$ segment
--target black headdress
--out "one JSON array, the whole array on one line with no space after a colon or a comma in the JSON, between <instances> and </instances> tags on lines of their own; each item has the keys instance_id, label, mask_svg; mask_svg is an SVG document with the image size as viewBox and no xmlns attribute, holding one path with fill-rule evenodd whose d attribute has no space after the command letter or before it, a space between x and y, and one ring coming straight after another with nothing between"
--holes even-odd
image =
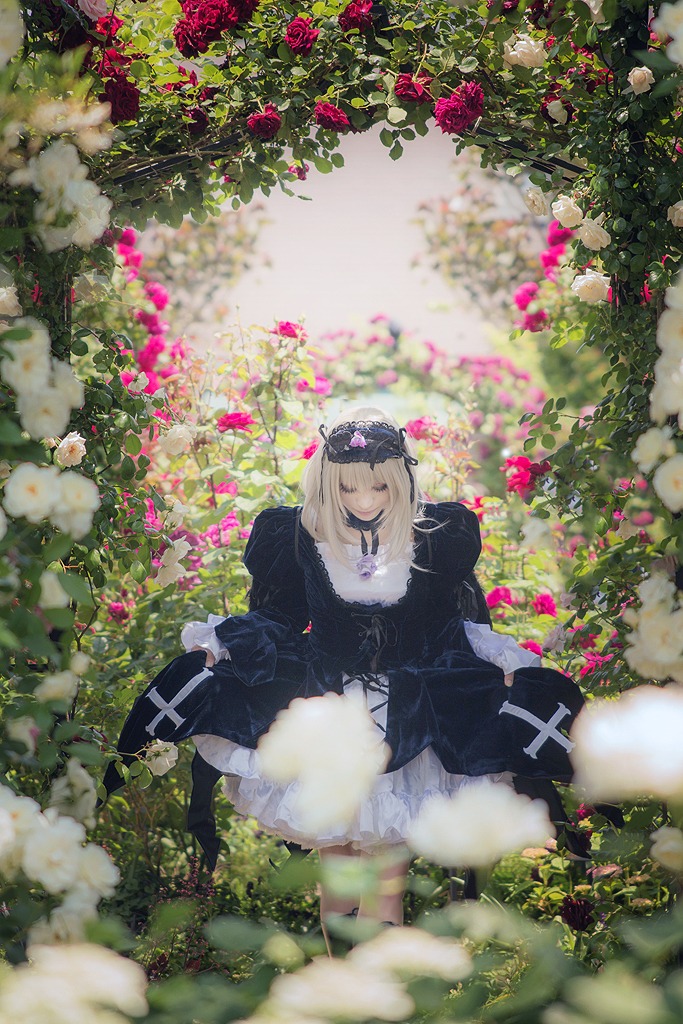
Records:
<instances>
[{"instance_id":1,"label":"black headdress","mask_svg":"<svg viewBox=\"0 0 683 1024\"><path fill-rule=\"evenodd\" d=\"M418 460L409 454L406 448L406 428L396 428L386 422L371 420L359 420L340 424L327 434L324 427L320 426L319 431L324 441L323 454L331 462L341 463L362 462L368 463L372 470L377 463L382 463L390 459L402 459L410 480L410 501L413 502L415 493L414 477L410 467L418 465Z\"/></svg>"}]
</instances>

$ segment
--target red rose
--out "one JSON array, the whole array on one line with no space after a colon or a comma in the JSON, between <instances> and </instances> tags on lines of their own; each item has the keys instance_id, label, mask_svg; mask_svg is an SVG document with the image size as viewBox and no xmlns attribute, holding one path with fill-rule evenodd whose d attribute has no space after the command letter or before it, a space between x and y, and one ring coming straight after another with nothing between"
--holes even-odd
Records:
<instances>
[{"instance_id":1,"label":"red rose","mask_svg":"<svg viewBox=\"0 0 683 1024\"><path fill-rule=\"evenodd\" d=\"M109 37L113 37L124 24L124 20L113 14L107 14L98 19L95 26L95 31Z\"/></svg>"},{"instance_id":2,"label":"red rose","mask_svg":"<svg viewBox=\"0 0 683 1024\"><path fill-rule=\"evenodd\" d=\"M100 77L105 78L119 74L124 69L130 65L132 58L114 47L111 47L105 50L99 63L95 60L94 65Z\"/></svg>"},{"instance_id":3,"label":"red rose","mask_svg":"<svg viewBox=\"0 0 683 1024\"><path fill-rule=\"evenodd\" d=\"M282 121L276 107L269 103L266 104L263 112L257 112L250 115L247 119L247 126L250 132L255 136L264 140L272 139L279 131Z\"/></svg>"},{"instance_id":4,"label":"red rose","mask_svg":"<svg viewBox=\"0 0 683 1024\"><path fill-rule=\"evenodd\" d=\"M196 106L187 111L187 116L191 119L187 126L191 135L199 135L205 132L209 125L209 118L206 112L200 107Z\"/></svg>"},{"instance_id":5,"label":"red rose","mask_svg":"<svg viewBox=\"0 0 683 1024\"><path fill-rule=\"evenodd\" d=\"M319 30L311 28L312 18L296 17L288 26L284 37L284 41L295 54L306 56L310 54L313 45L319 34Z\"/></svg>"},{"instance_id":6,"label":"red rose","mask_svg":"<svg viewBox=\"0 0 683 1024\"><path fill-rule=\"evenodd\" d=\"M259 6L260 0L232 0L233 5L237 11L239 23L244 23L250 21L254 13Z\"/></svg>"},{"instance_id":7,"label":"red rose","mask_svg":"<svg viewBox=\"0 0 683 1024\"><path fill-rule=\"evenodd\" d=\"M364 31L368 30L372 25L372 0L351 0L351 2L342 10L338 16L338 22L343 31L347 32L355 28Z\"/></svg>"},{"instance_id":8,"label":"red rose","mask_svg":"<svg viewBox=\"0 0 683 1024\"><path fill-rule=\"evenodd\" d=\"M306 161L301 164L291 164L288 168L288 172L296 175L299 180L306 180L308 172L310 168Z\"/></svg>"},{"instance_id":9,"label":"red rose","mask_svg":"<svg viewBox=\"0 0 683 1024\"><path fill-rule=\"evenodd\" d=\"M403 73L398 75L394 88L395 95L399 98L411 102L422 103L427 102L431 102L432 98L428 88L431 81L431 76L421 74L414 78L408 73Z\"/></svg>"},{"instance_id":10,"label":"red rose","mask_svg":"<svg viewBox=\"0 0 683 1024\"><path fill-rule=\"evenodd\" d=\"M110 120L115 124L124 121L130 121L135 119L139 111L140 105L140 91L136 85L119 72L108 79L105 84L104 92L100 98L111 104Z\"/></svg>"},{"instance_id":11,"label":"red rose","mask_svg":"<svg viewBox=\"0 0 683 1024\"><path fill-rule=\"evenodd\" d=\"M448 97L443 97L438 100L435 106L435 118L443 133L460 134L470 126L483 113L484 103L484 95L481 86L473 82L466 82L461 85Z\"/></svg>"},{"instance_id":12,"label":"red rose","mask_svg":"<svg viewBox=\"0 0 683 1024\"><path fill-rule=\"evenodd\" d=\"M196 27L197 33L207 43L219 40L223 32L233 28L237 25L239 18L239 13L230 0L203 0L191 19Z\"/></svg>"},{"instance_id":13,"label":"red rose","mask_svg":"<svg viewBox=\"0 0 683 1024\"><path fill-rule=\"evenodd\" d=\"M339 132L345 132L351 127L348 117L342 109L328 102L317 102L315 109L315 118L316 124L323 128Z\"/></svg>"},{"instance_id":14,"label":"red rose","mask_svg":"<svg viewBox=\"0 0 683 1024\"><path fill-rule=\"evenodd\" d=\"M175 26L173 32L177 48L184 57L192 58L197 56L208 48L208 42L206 42L196 26L193 18L185 18L179 20Z\"/></svg>"},{"instance_id":15,"label":"red rose","mask_svg":"<svg viewBox=\"0 0 683 1024\"><path fill-rule=\"evenodd\" d=\"M223 433L229 430L242 430L251 434L251 426L257 423L249 413L236 412L234 413L226 413L217 420L216 426L219 432Z\"/></svg>"}]
</instances>

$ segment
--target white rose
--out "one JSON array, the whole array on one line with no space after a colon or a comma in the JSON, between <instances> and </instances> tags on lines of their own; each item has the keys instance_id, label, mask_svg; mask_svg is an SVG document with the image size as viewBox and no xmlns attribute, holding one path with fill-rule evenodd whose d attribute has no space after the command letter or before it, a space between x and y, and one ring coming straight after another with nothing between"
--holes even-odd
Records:
<instances>
[{"instance_id":1,"label":"white rose","mask_svg":"<svg viewBox=\"0 0 683 1024\"><path fill-rule=\"evenodd\" d=\"M34 694L38 701L44 703L56 701L62 701L69 702L73 700L78 690L78 678L70 669L44 675L42 681L34 690Z\"/></svg>"},{"instance_id":2,"label":"white rose","mask_svg":"<svg viewBox=\"0 0 683 1024\"><path fill-rule=\"evenodd\" d=\"M281 1011L302 1024L311 1017L318 1019L361 1021L371 1019L394 1021L404 1020L414 1012L414 1002L399 982L383 974L364 970L362 966L349 960L318 958L294 973L282 974L276 977L271 985L270 997L264 1007L273 1011L275 1020Z\"/></svg>"},{"instance_id":3,"label":"white rose","mask_svg":"<svg viewBox=\"0 0 683 1024\"><path fill-rule=\"evenodd\" d=\"M172 497L167 497L166 500L170 506L166 516L165 524L168 529L176 529L180 527L185 517L190 510L189 506L185 505L177 499Z\"/></svg>"},{"instance_id":4,"label":"white rose","mask_svg":"<svg viewBox=\"0 0 683 1024\"><path fill-rule=\"evenodd\" d=\"M24 744L28 753L33 754L36 749L36 741L40 731L35 720L29 716L22 716L10 719L7 723L6 728L7 736L12 740Z\"/></svg>"},{"instance_id":5,"label":"white rose","mask_svg":"<svg viewBox=\"0 0 683 1024\"><path fill-rule=\"evenodd\" d=\"M78 676L83 676L89 668L91 659L88 655L81 651L76 651L72 657L70 663L70 669Z\"/></svg>"},{"instance_id":6,"label":"white rose","mask_svg":"<svg viewBox=\"0 0 683 1024\"><path fill-rule=\"evenodd\" d=\"M683 272L679 271L674 280L667 289L665 295L665 300L666 306L670 309L675 309L683 313Z\"/></svg>"},{"instance_id":7,"label":"white rose","mask_svg":"<svg viewBox=\"0 0 683 1024\"><path fill-rule=\"evenodd\" d=\"M58 252L64 249L72 243L72 235L71 228L67 226L61 226L53 227L45 223L41 216L44 212L44 206L40 203L36 203L34 209L37 219L36 232L44 250L48 253Z\"/></svg>"},{"instance_id":8,"label":"white rose","mask_svg":"<svg viewBox=\"0 0 683 1024\"><path fill-rule=\"evenodd\" d=\"M27 838L35 828L37 821L42 815L39 805L32 799L15 794L8 786L0 784L0 808L9 818L13 839L12 847L5 847L0 855L0 873L7 879L13 879L21 869L24 845ZM31 723L36 734L38 730L33 719L23 718L10 720L7 724L7 734L10 739L23 741L32 753L35 749L35 738L28 734L25 739L15 734L12 728L16 723Z\"/></svg>"},{"instance_id":9,"label":"white rose","mask_svg":"<svg viewBox=\"0 0 683 1024\"><path fill-rule=\"evenodd\" d=\"M579 238L585 246L592 250L597 251L610 244L612 240L611 235L602 227L600 222L603 216L602 214L601 217L595 220L585 219L580 226L577 233Z\"/></svg>"},{"instance_id":10,"label":"white rose","mask_svg":"<svg viewBox=\"0 0 683 1024\"><path fill-rule=\"evenodd\" d=\"M100 499L97 487L93 481L74 471L68 470L60 474L56 499L56 506L50 517L53 524L76 539L80 539L87 534L91 527L94 513L100 505Z\"/></svg>"},{"instance_id":11,"label":"white rose","mask_svg":"<svg viewBox=\"0 0 683 1024\"><path fill-rule=\"evenodd\" d=\"M163 452L169 456L173 457L179 455L190 447L196 432L196 428L188 424L175 424L164 434L159 436L159 445Z\"/></svg>"},{"instance_id":12,"label":"white rose","mask_svg":"<svg viewBox=\"0 0 683 1024\"><path fill-rule=\"evenodd\" d=\"M77 0L79 8L90 18L95 21L107 14L107 0Z\"/></svg>"},{"instance_id":13,"label":"white rose","mask_svg":"<svg viewBox=\"0 0 683 1024\"><path fill-rule=\"evenodd\" d=\"M577 296L581 300L591 304L607 300L610 286L610 278L589 268L581 275L577 275L574 279L571 285L571 289Z\"/></svg>"},{"instance_id":14,"label":"white rose","mask_svg":"<svg viewBox=\"0 0 683 1024\"><path fill-rule=\"evenodd\" d=\"M668 45L666 49L666 56L672 61L679 64L683 64L683 37L678 37L680 38L673 39Z\"/></svg>"},{"instance_id":15,"label":"white rose","mask_svg":"<svg viewBox=\"0 0 683 1024\"><path fill-rule=\"evenodd\" d=\"M70 432L62 440L57 447L54 454L54 460L59 466L66 467L70 467L80 464L86 453L85 439L78 432Z\"/></svg>"},{"instance_id":16,"label":"white rose","mask_svg":"<svg viewBox=\"0 0 683 1024\"><path fill-rule=\"evenodd\" d=\"M653 477L653 485L656 492L666 507L673 512L677 513L683 510L683 453L676 453L659 466Z\"/></svg>"},{"instance_id":17,"label":"white rose","mask_svg":"<svg viewBox=\"0 0 683 1024\"><path fill-rule=\"evenodd\" d=\"M683 834L680 829L668 826L662 826L651 834L652 845L650 853L653 858L666 868L677 873L683 873Z\"/></svg>"},{"instance_id":18,"label":"white rose","mask_svg":"<svg viewBox=\"0 0 683 1024\"><path fill-rule=\"evenodd\" d=\"M74 244L84 249L89 249L95 241L101 237L109 225L111 217L112 201L106 197L98 194L88 205L79 207L73 222L71 239Z\"/></svg>"},{"instance_id":19,"label":"white rose","mask_svg":"<svg viewBox=\"0 0 683 1024\"><path fill-rule=\"evenodd\" d=\"M72 409L62 393L52 386L46 386L40 393L20 395L17 400L17 408L22 428L28 432L33 438L38 440L55 435L61 435L67 426Z\"/></svg>"},{"instance_id":20,"label":"white rose","mask_svg":"<svg viewBox=\"0 0 683 1024\"><path fill-rule=\"evenodd\" d=\"M649 396L651 418L658 423L662 423L670 415L675 415L679 417L679 423L683 426L683 360L677 354L666 351L659 358L654 365L655 383Z\"/></svg>"},{"instance_id":21,"label":"white rose","mask_svg":"<svg viewBox=\"0 0 683 1024\"><path fill-rule=\"evenodd\" d=\"M7 535L8 525L7 518L4 511L0 505L0 541Z\"/></svg>"},{"instance_id":22,"label":"white rose","mask_svg":"<svg viewBox=\"0 0 683 1024\"><path fill-rule=\"evenodd\" d=\"M146 764L153 776L162 776L174 767L177 762L179 754L177 746L173 743L161 741L157 741L148 747L145 757Z\"/></svg>"},{"instance_id":23,"label":"white rose","mask_svg":"<svg viewBox=\"0 0 683 1024\"><path fill-rule=\"evenodd\" d=\"M9 286L0 286L0 314L11 316L20 316L22 312L18 299L17 289L14 284Z\"/></svg>"},{"instance_id":24,"label":"white rose","mask_svg":"<svg viewBox=\"0 0 683 1024\"><path fill-rule=\"evenodd\" d=\"M657 18L653 21L652 26L653 31L657 33L662 40L669 36L675 37L683 33L683 6L679 3L675 4L663 3L660 7Z\"/></svg>"},{"instance_id":25,"label":"white rose","mask_svg":"<svg viewBox=\"0 0 683 1024\"><path fill-rule=\"evenodd\" d=\"M632 69L628 76L628 81L634 94L638 95L649 91L654 83L655 79L653 73L648 67L640 66Z\"/></svg>"},{"instance_id":26,"label":"white rose","mask_svg":"<svg viewBox=\"0 0 683 1024\"><path fill-rule=\"evenodd\" d=\"M0 806L0 864L2 863L2 859L10 852L17 839L14 822L9 812Z\"/></svg>"},{"instance_id":27,"label":"white rose","mask_svg":"<svg viewBox=\"0 0 683 1024\"><path fill-rule=\"evenodd\" d=\"M53 383L55 388L61 393L72 408L79 408L83 405L84 399L84 388L82 382L76 377L72 368L68 363L57 360L53 360L52 368L53 372Z\"/></svg>"},{"instance_id":28,"label":"white rose","mask_svg":"<svg viewBox=\"0 0 683 1024\"><path fill-rule=\"evenodd\" d=\"M566 124L569 116L568 111L560 99L554 99L547 104L546 109L549 116L556 122L560 124Z\"/></svg>"},{"instance_id":29,"label":"white rose","mask_svg":"<svg viewBox=\"0 0 683 1024\"><path fill-rule=\"evenodd\" d=\"M81 852L78 865L78 882L85 885L101 898L107 898L113 895L120 878L120 874L118 869L104 849L96 844L89 842Z\"/></svg>"},{"instance_id":30,"label":"white rose","mask_svg":"<svg viewBox=\"0 0 683 1024\"><path fill-rule=\"evenodd\" d=\"M540 187L534 186L530 186L525 192L523 198L528 210L533 214L537 216L548 216L549 212L549 204L546 195Z\"/></svg>"},{"instance_id":31,"label":"white rose","mask_svg":"<svg viewBox=\"0 0 683 1024\"><path fill-rule=\"evenodd\" d=\"M555 830L548 816L548 806L541 800L531 800L503 784L482 780L473 782L460 789L453 797L439 796L428 800L410 829L407 842L414 851L442 865L479 867L491 865L506 854L532 845L543 845Z\"/></svg>"},{"instance_id":32,"label":"white rose","mask_svg":"<svg viewBox=\"0 0 683 1024\"><path fill-rule=\"evenodd\" d=\"M52 513L59 490L59 471L54 467L39 467L31 463L22 463L12 471L5 485L3 502L6 512L13 517L24 516L29 522L38 523Z\"/></svg>"},{"instance_id":33,"label":"white rose","mask_svg":"<svg viewBox=\"0 0 683 1024\"><path fill-rule=\"evenodd\" d=\"M48 570L42 573L40 580L40 596L39 601L41 608L63 608L68 606L70 601L70 597L62 587L59 578L59 574Z\"/></svg>"},{"instance_id":34,"label":"white rose","mask_svg":"<svg viewBox=\"0 0 683 1024\"><path fill-rule=\"evenodd\" d=\"M67 190L74 191L78 183L87 179L88 169L85 164L81 163L78 151L73 144L62 139L56 139L37 156L30 159L29 165L35 190L45 194L48 206L41 207L43 218L47 224L54 220L54 216L47 213L49 205L73 214L75 206L71 200L64 201Z\"/></svg>"},{"instance_id":35,"label":"white rose","mask_svg":"<svg viewBox=\"0 0 683 1024\"><path fill-rule=\"evenodd\" d=\"M415 927L396 927L385 929L377 936L355 947L347 958L373 974L395 974L402 978L429 977L438 977L448 981L460 981L472 973L472 960L459 941L451 938L436 936Z\"/></svg>"},{"instance_id":36,"label":"white rose","mask_svg":"<svg viewBox=\"0 0 683 1024\"><path fill-rule=\"evenodd\" d=\"M572 229L579 226L583 219L583 214L577 203L571 198L567 196L560 196L551 206L552 213L555 218L563 227Z\"/></svg>"},{"instance_id":37,"label":"white rose","mask_svg":"<svg viewBox=\"0 0 683 1024\"><path fill-rule=\"evenodd\" d=\"M668 208L667 213L667 218L675 227L679 228L683 227L683 200L679 200L678 202Z\"/></svg>"},{"instance_id":38,"label":"white rose","mask_svg":"<svg viewBox=\"0 0 683 1024\"><path fill-rule=\"evenodd\" d=\"M128 391L134 394L142 393L149 383L149 376L144 372L138 372L135 376L126 386Z\"/></svg>"},{"instance_id":39,"label":"white rose","mask_svg":"<svg viewBox=\"0 0 683 1024\"><path fill-rule=\"evenodd\" d=\"M50 893L54 894L66 890L76 881L78 874L78 864L82 851L82 845L85 840L85 831L82 825L69 817L60 817L54 809L48 808L35 822L34 827L26 839L22 860L23 871L30 879L39 883Z\"/></svg>"},{"instance_id":40,"label":"white rose","mask_svg":"<svg viewBox=\"0 0 683 1024\"><path fill-rule=\"evenodd\" d=\"M642 607L636 618L636 628L627 637L627 646L624 653L627 661L631 667L640 672L643 654L647 662L647 671L642 673L657 679L665 679L674 672L683 655L683 609L672 610L661 604ZM632 619L630 615L626 621L632 624Z\"/></svg>"},{"instance_id":41,"label":"white rose","mask_svg":"<svg viewBox=\"0 0 683 1024\"><path fill-rule=\"evenodd\" d=\"M675 445L672 439L672 431L670 427L666 426L662 428L652 427L639 436L632 454L632 458L642 473L649 473L661 459L675 453Z\"/></svg>"},{"instance_id":42,"label":"white rose","mask_svg":"<svg viewBox=\"0 0 683 1024\"><path fill-rule=\"evenodd\" d=\"M369 795L377 776L386 766L389 752L364 704L349 696L330 693L319 697L294 699L288 708L280 712L267 733L258 742L258 760L262 771L268 778L281 783L298 782L293 805L300 819L303 834L349 822L357 812L361 802Z\"/></svg>"},{"instance_id":43,"label":"white rose","mask_svg":"<svg viewBox=\"0 0 683 1024\"><path fill-rule=\"evenodd\" d=\"M66 910L63 905L54 909L48 919L42 918L28 929L28 947L29 957L34 946L53 945L80 942L84 940L86 922L97 917L96 909L84 914L81 910Z\"/></svg>"},{"instance_id":44,"label":"white rose","mask_svg":"<svg viewBox=\"0 0 683 1024\"><path fill-rule=\"evenodd\" d=\"M658 798L679 800L683 794L683 687L673 684L665 687L640 686L615 699L595 699L579 715L572 731L575 747L571 756L576 771L575 784L583 788L590 798L620 801L646 795Z\"/></svg>"},{"instance_id":45,"label":"white rose","mask_svg":"<svg viewBox=\"0 0 683 1024\"><path fill-rule=\"evenodd\" d=\"M160 563L155 580L160 586L165 587L174 582L186 574L187 570L184 566L180 564L180 560L188 554L191 549L189 543L183 540L173 542L171 546L167 547L161 557Z\"/></svg>"},{"instance_id":46,"label":"white rose","mask_svg":"<svg viewBox=\"0 0 683 1024\"><path fill-rule=\"evenodd\" d=\"M675 308L667 308L660 317L657 326L657 344L662 351L677 359L683 359L683 311ZM670 288L667 292L667 302L669 297Z\"/></svg>"},{"instance_id":47,"label":"white rose","mask_svg":"<svg viewBox=\"0 0 683 1024\"><path fill-rule=\"evenodd\" d=\"M662 572L654 572L638 586L637 590L639 598L642 604L647 605L666 603L668 607L672 607L676 596L676 586L672 579Z\"/></svg>"},{"instance_id":48,"label":"white rose","mask_svg":"<svg viewBox=\"0 0 683 1024\"><path fill-rule=\"evenodd\" d=\"M71 758L68 763L66 772L54 780L51 787L50 805L58 810L60 814L65 814L84 824L87 828L95 828L95 812L97 797L95 786L89 774L77 760Z\"/></svg>"},{"instance_id":49,"label":"white rose","mask_svg":"<svg viewBox=\"0 0 683 1024\"><path fill-rule=\"evenodd\" d=\"M0 0L0 69L4 68L20 49L24 38L25 28L21 15L19 5L13 0Z\"/></svg>"},{"instance_id":50,"label":"white rose","mask_svg":"<svg viewBox=\"0 0 683 1024\"><path fill-rule=\"evenodd\" d=\"M82 943L53 945L31 945L30 961L8 972L3 979L2 1002L3 1020L12 1021L59 1023L120 1024L130 1016L143 1016L148 1009L145 998L146 978L143 969L131 960L101 946Z\"/></svg>"},{"instance_id":51,"label":"white rose","mask_svg":"<svg viewBox=\"0 0 683 1024\"><path fill-rule=\"evenodd\" d=\"M504 62L510 66L517 65L529 68L539 68L544 66L546 58L545 46L543 40L536 40L527 35L523 34L515 38L514 45L509 39L504 43Z\"/></svg>"},{"instance_id":52,"label":"white rose","mask_svg":"<svg viewBox=\"0 0 683 1024\"><path fill-rule=\"evenodd\" d=\"M526 548L535 549L553 546L553 537L551 528L547 521L539 518L530 514L521 527L522 538L520 542L521 546Z\"/></svg>"},{"instance_id":53,"label":"white rose","mask_svg":"<svg viewBox=\"0 0 683 1024\"><path fill-rule=\"evenodd\" d=\"M31 331L31 337L21 341L3 340L0 334L0 343L7 354L0 359L0 376L18 395L27 394L39 394L48 384L51 366L50 355L50 337L46 329L35 319L28 317L14 321L13 328L21 327Z\"/></svg>"},{"instance_id":54,"label":"white rose","mask_svg":"<svg viewBox=\"0 0 683 1024\"><path fill-rule=\"evenodd\" d=\"M559 653L565 650L568 637L568 633L562 624L557 624L548 634L542 644L543 650L552 653Z\"/></svg>"}]
</instances>

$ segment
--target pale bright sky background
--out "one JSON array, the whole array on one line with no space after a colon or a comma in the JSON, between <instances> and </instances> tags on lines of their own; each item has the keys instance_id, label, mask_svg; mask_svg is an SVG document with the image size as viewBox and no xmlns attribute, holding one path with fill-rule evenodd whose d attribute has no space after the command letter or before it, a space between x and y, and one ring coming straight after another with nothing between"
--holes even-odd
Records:
<instances>
[{"instance_id":1,"label":"pale bright sky background","mask_svg":"<svg viewBox=\"0 0 683 1024\"><path fill-rule=\"evenodd\" d=\"M254 323L269 325L275 320L304 320L311 336L330 330L361 328L374 314L383 313L411 332L452 352L481 354L489 350L489 331L479 312L468 304L465 294L459 299L434 270L410 266L416 254L425 248L423 233L413 221L423 200L450 196L454 182L452 171L454 148L452 139L435 130L406 144L402 158L392 162L376 131L343 138L344 167L323 176L312 167L307 181L294 183L296 192L312 197L310 202L286 196L278 190L267 198L258 196L267 220L258 238L259 250L268 256L272 265L247 271L225 298L245 326Z\"/></svg>"}]
</instances>

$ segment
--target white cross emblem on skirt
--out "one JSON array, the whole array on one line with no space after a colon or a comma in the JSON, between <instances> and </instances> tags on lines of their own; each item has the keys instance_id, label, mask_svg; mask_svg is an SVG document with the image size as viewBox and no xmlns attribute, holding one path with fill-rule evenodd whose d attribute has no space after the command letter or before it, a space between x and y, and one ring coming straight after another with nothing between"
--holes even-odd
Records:
<instances>
[{"instance_id":1,"label":"white cross emblem on skirt","mask_svg":"<svg viewBox=\"0 0 683 1024\"><path fill-rule=\"evenodd\" d=\"M560 702L558 708L548 722L541 719L520 706L514 705L506 700L499 710L499 714L506 713L524 720L538 729L538 736L526 747L522 750L532 758L537 759L540 748L549 738L558 743L568 752L572 750L575 744L564 736L557 728L562 719L571 713L569 709Z\"/></svg>"},{"instance_id":2,"label":"white cross emblem on skirt","mask_svg":"<svg viewBox=\"0 0 683 1024\"><path fill-rule=\"evenodd\" d=\"M168 716L177 727L183 724L186 719L179 714L176 709L193 691L203 680L212 674L211 670L205 667L200 673L191 678L175 696L171 702L166 702L154 686L147 696L160 710L153 720L144 728L153 737L158 726L164 717Z\"/></svg>"}]
</instances>

